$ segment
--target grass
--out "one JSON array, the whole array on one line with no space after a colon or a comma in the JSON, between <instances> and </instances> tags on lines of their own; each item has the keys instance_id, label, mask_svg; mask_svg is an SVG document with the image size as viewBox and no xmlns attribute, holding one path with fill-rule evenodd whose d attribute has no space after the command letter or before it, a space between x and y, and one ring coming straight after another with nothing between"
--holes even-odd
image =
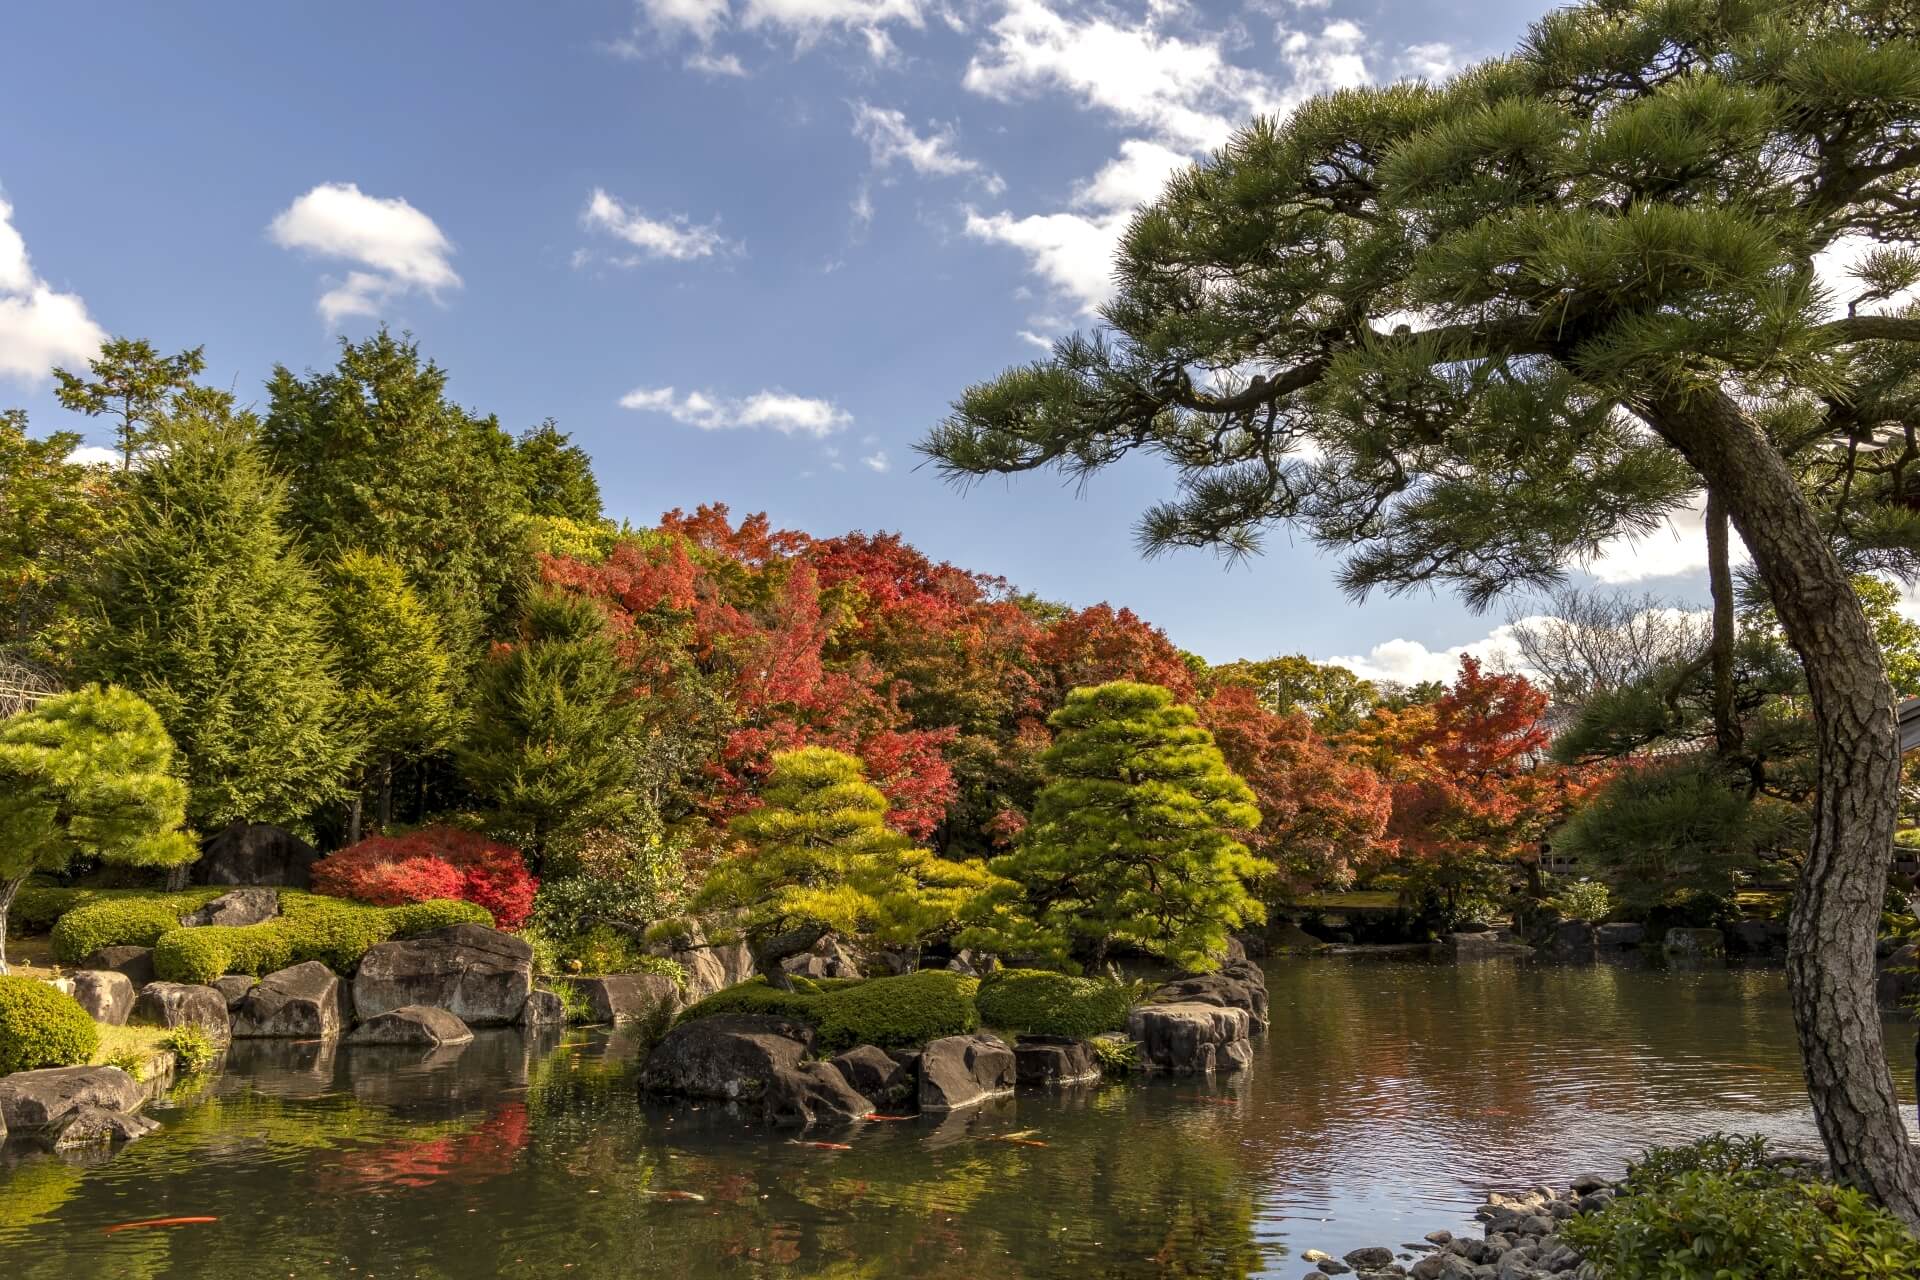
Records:
<instances>
[{"instance_id":1,"label":"grass","mask_svg":"<svg viewBox=\"0 0 1920 1280\"><path fill-rule=\"evenodd\" d=\"M59 977L63 971L54 958L50 941L46 936L26 937L9 936L6 941L6 953L10 974L46 979Z\"/></svg>"},{"instance_id":2,"label":"grass","mask_svg":"<svg viewBox=\"0 0 1920 1280\"><path fill-rule=\"evenodd\" d=\"M163 1043L170 1034L167 1028L144 1026L114 1026L98 1024L99 1046L90 1061L90 1065L119 1065L141 1080L150 1078L166 1065L170 1052ZM137 1071L129 1069L136 1064L141 1068Z\"/></svg>"}]
</instances>

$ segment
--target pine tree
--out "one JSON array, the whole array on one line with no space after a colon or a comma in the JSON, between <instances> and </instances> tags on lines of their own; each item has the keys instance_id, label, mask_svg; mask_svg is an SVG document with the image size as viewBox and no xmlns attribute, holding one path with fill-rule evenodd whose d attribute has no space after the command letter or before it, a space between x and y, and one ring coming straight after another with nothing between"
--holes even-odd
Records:
<instances>
[{"instance_id":1,"label":"pine tree","mask_svg":"<svg viewBox=\"0 0 1920 1280\"><path fill-rule=\"evenodd\" d=\"M362 759L350 800L348 843L360 840L363 799L370 788L379 788L379 822L391 824L395 764L437 754L452 745L458 725L451 660L442 641L438 623L391 560L365 551L349 551L334 564L327 586L332 638L339 657L339 672L345 700L342 717L362 745Z\"/></svg>"},{"instance_id":2,"label":"pine tree","mask_svg":"<svg viewBox=\"0 0 1920 1280\"><path fill-rule=\"evenodd\" d=\"M173 745L153 707L123 688L93 686L47 700L31 711L0 721L0 973L5 973L6 916L21 884L33 873L61 873L78 857L128 866L173 868L197 857L197 845L182 829L188 788L173 774Z\"/></svg>"},{"instance_id":3,"label":"pine tree","mask_svg":"<svg viewBox=\"0 0 1920 1280\"><path fill-rule=\"evenodd\" d=\"M193 379L205 369L204 347L190 348L170 357L160 356L148 341L116 336L103 344L99 355L90 361L91 381L59 367L54 370L57 397L64 408L90 416L112 415L123 471L131 469L134 458L151 443L154 430L176 395L193 387Z\"/></svg>"},{"instance_id":4,"label":"pine tree","mask_svg":"<svg viewBox=\"0 0 1920 1280\"><path fill-rule=\"evenodd\" d=\"M549 419L538 427L522 432L515 445L519 487L525 508L532 515L566 520L589 527L602 519L601 493L591 468L591 458Z\"/></svg>"},{"instance_id":5,"label":"pine tree","mask_svg":"<svg viewBox=\"0 0 1920 1280\"><path fill-rule=\"evenodd\" d=\"M82 439L75 433L57 431L37 440L28 436L25 411L0 410L0 654L63 672L71 665L91 604L92 580L106 537L112 492L104 469L67 461Z\"/></svg>"},{"instance_id":6,"label":"pine tree","mask_svg":"<svg viewBox=\"0 0 1920 1280\"><path fill-rule=\"evenodd\" d=\"M103 625L88 664L98 677L126 686L153 704L177 747L191 791L188 810L195 826L208 831L232 821L262 821L300 828L322 806L340 798L342 779L358 748L341 726L341 694L323 627L323 600L313 576L283 528L284 485L268 468L256 441L253 415L235 412L224 392L191 392L156 429L146 465L130 473L126 515L107 560Z\"/></svg>"},{"instance_id":7,"label":"pine tree","mask_svg":"<svg viewBox=\"0 0 1920 1280\"><path fill-rule=\"evenodd\" d=\"M1317 542L1348 552L1341 580L1356 593L1452 583L1476 606L1516 587L1552 585L1611 537L1646 530L1700 489L1741 535L1809 678L1822 783L1792 919L1788 967L1813 1108L1837 1177L1868 1189L1911 1225L1920 1226L1920 1163L1900 1123L1874 1003L1874 946L1897 807L1899 756L1890 689L1848 572L1861 566L1920 575L1912 426L1920 379L1920 316L1885 304L1920 278L1911 188L1920 175L1920 17L1899 0L1671 3L1666 0L1584 0L1540 19L1518 51L1447 80L1342 91L1308 101L1286 119L1258 119L1135 216L1119 247L1107 333L1062 339L1050 359L971 387L923 446L957 479L1055 466L1082 475L1142 449L1168 459L1181 492L1142 518L1144 544L1253 553L1274 524L1298 521ZM1862 263L1852 284L1822 285L1815 260L1847 236Z\"/></svg>"},{"instance_id":8,"label":"pine tree","mask_svg":"<svg viewBox=\"0 0 1920 1280\"><path fill-rule=\"evenodd\" d=\"M1196 970L1216 965L1232 930L1265 919L1264 908L1247 886L1276 868L1251 854L1241 840L1262 821L1249 786L1232 771L1193 711L1159 686L1119 681L1072 691L1065 706L1049 718L1059 736L1040 758L1044 779L1031 820L1011 853L992 860L992 871L1018 888L996 894L1002 948L1038 946L1060 958L1076 952L1099 965L1114 944L1132 947ZM971 935L986 944L990 929Z\"/></svg>"},{"instance_id":9,"label":"pine tree","mask_svg":"<svg viewBox=\"0 0 1920 1280\"><path fill-rule=\"evenodd\" d=\"M983 868L937 857L886 825L888 800L866 780L858 758L829 748L807 747L776 755L758 807L733 818L729 828L744 849L714 865L690 909L696 915L719 913L721 919L707 935L713 943L745 939L760 973L776 988L792 989L781 961L805 952L828 934L910 946L955 928L961 915L991 882ZM663 933L685 927L675 921Z\"/></svg>"},{"instance_id":10,"label":"pine tree","mask_svg":"<svg viewBox=\"0 0 1920 1280\"><path fill-rule=\"evenodd\" d=\"M458 752L459 767L468 784L498 808L501 828L522 844L534 872L540 875L551 843L596 827L616 826L634 807L632 744L638 711L603 616L592 602L551 589L533 594L523 614L516 641L499 648L480 670L471 733Z\"/></svg>"}]
</instances>

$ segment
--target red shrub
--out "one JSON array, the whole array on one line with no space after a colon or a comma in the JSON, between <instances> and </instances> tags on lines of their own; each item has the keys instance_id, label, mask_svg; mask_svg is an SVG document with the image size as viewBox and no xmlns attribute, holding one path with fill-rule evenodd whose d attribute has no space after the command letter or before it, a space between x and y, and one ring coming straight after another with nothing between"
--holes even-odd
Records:
<instances>
[{"instance_id":1,"label":"red shrub","mask_svg":"<svg viewBox=\"0 0 1920 1280\"><path fill-rule=\"evenodd\" d=\"M317 861L312 868L312 886L316 893L390 906L442 898L469 900L489 910L501 928L519 928L531 911L538 882L527 870L518 850L475 833L447 827L430 827L398 836L375 835Z\"/></svg>"}]
</instances>

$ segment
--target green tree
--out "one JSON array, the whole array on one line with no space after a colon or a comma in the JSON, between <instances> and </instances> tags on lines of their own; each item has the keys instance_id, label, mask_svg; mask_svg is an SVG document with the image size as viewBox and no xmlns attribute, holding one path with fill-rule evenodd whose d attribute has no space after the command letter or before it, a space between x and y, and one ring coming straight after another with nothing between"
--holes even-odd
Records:
<instances>
[{"instance_id":1,"label":"green tree","mask_svg":"<svg viewBox=\"0 0 1920 1280\"><path fill-rule=\"evenodd\" d=\"M1254 661L1241 661L1211 668L1215 681L1246 684L1253 688L1262 707L1277 715L1306 714L1322 735L1335 736L1355 728L1379 698L1379 690L1344 666L1317 663L1299 654Z\"/></svg>"},{"instance_id":2,"label":"green tree","mask_svg":"<svg viewBox=\"0 0 1920 1280\"><path fill-rule=\"evenodd\" d=\"M715 864L690 907L692 914L721 917L707 936L713 944L745 939L759 972L777 989L793 988L781 961L805 952L829 934L910 946L956 928L961 915L991 881L983 867L942 859L885 825L888 800L868 782L858 758L826 748L808 747L776 755L758 807L733 818L729 828L744 850ZM663 935L685 930L682 920L660 930Z\"/></svg>"},{"instance_id":3,"label":"green tree","mask_svg":"<svg viewBox=\"0 0 1920 1280\"><path fill-rule=\"evenodd\" d=\"M550 419L520 434L515 445L519 483L525 509L531 515L564 519L590 526L602 520L601 496L589 455Z\"/></svg>"},{"instance_id":4,"label":"green tree","mask_svg":"<svg viewBox=\"0 0 1920 1280\"><path fill-rule=\"evenodd\" d=\"M336 368L302 377L278 366L268 384L270 405L260 437L272 463L289 478L289 525L321 556L329 560L355 549L377 553L399 565L439 623L463 688L487 632L510 615L529 567L519 465L513 440L494 420L470 413L447 399L445 371L420 357L417 344L383 330L358 344L344 341Z\"/></svg>"},{"instance_id":5,"label":"green tree","mask_svg":"<svg viewBox=\"0 0 1920 1280\"><path fill-rule=\"evenodd\" d=\"M420 600L396 564L382 556L358 550L346 552L334 565L327 584L332 639L339 657L338 670L344 694L343 718L362 747L361 763L351 791L348 842L360 839L364 798L369 789L378 789L380 823L390 825L395 764L439 753L452 745L459 725L453 689L452 663L441 638L438 622Z\"/></svg>"},{"instance_id":6,"label":"green tree","mask_svg":"<svg viewBox=\"0 0 1920 1280\"><path fill-rule=\"evenodd\" d=\"M204 347L194 347L170 357L159 355L148 341L115 336L104 343L98 356L89 361L91 380L56 367L56 396L63 407L90 417L111 415L124 470L130 470L134 457L151 443L153 431L176 394L193 387L193 379L205 369Z\"/></svg>"},{"instance_id":7,"label":"green tree","mask_svg":"<svg viewBox=\"0 0 1920 1280\"><path fill-rule=\"evenodd\" d=\"M1057 465L1084 474L1143 448L1177 467L1182 493L1145 514L1141 537L1149 547L1211 546L1251 554L1271 524L1300 521L1317 542L1348 551L1341 579L1354 592L1454 583L1477 606L1512 588L1551 585L1610 538L1647 529L1699 488L1740 533L1809 677L1822 785L1792 919L1789 970L1813 1109L1835 1170L1920 1225L1920 1163L1904 1137L1874 1005L1874 939L1896 809L1899 760L1889 687L1846 562L1915 574L1920 533L1905 504L1903 463L1863 481L1859 442L1910 429L1920 376L1920 315L1870 311L1894 284L1920 277L1911 189L1920 172L1920 18L1902 2L1587 0L1542 18L1519 50L1438 84L1406 83L1315 98L1285 120L1257 120L1136 216L1120 246L1108 334L1063 339L1051 359L971 388L924 447L959 478ZM1837 298L1816 277L1815 257L1845 237L1868 249L1859 297Z\"/></svg>"},{"instance_id":8,"label":"green tree","mask_svg":"<svg viewBox=\"0 0 1920 1280\"><path fill-rule=\"evenodd\" d=\"M629 748L639 709L629 694L628 681L601 612L592 602L554 590L541 590L529 598L515 641L496 652L481 669L470 733L456 755L467 785L498 808L501 829L521 842L534 873L541 874L551 843L592 829L618 826L634 809Z\"/></svg>"},{"instance_id":9,"label":"green tree","mask_svg":"<svg viewBox=\"0 0 1920 1280\"><path fill-rule=\"evenodd\" d=\"M1876 576L1863 574L1854 576L1853 585L1880 651L1889 681L1896 696L1904 698L1920 694L1920 625L1900 612L1901 593L1893 583Z\"/></svg>"},{"instance_id":10,"label":"green tree","mask_svg":"<svg viewBox=\"0 0 1920 1280\"><path fill-rule=\"evenodd\" d=\"M194 860L198 845L182 829L188 788L173 774L173 745L154 709L128 689L94 686L47 700L31 711L0 721L0 973L5 973L6 916L21 884L32 874L63 872L78 858L139 867L174 867Z\"/></svg>"},{"instance_id":11,"label":"green tree","mask_svg":"<svg viewBox=\"0 0 1920 1280\"><path fill-rule=\"evenodd\" d=\"M1241 839L1262 821L1250 788L1229 766L1194 712L1159 686L1118 681L1070 692L1066 705L1050 717L1057 739L1040 757L1044 781L1030 822L1010 853L992 860L992 871L1009 883L989 898L994 918L967 937L1000 950L1037 949L1061 959L1075 952L1099 965L1116 942L1197 970L1215 965L1232 930L1264 919L1264 908L1247 886L1277 869L1251 854Z\"/></svg>"},{"instance_id":12,"label":"green tree","mask_svg":"<svg viewBox=\"0 0 1920 1280\"><path fill-rule=\"evenodd\" d=\"M70 665L91 602L92 580L105 536L111 496L101 469L67 461L81 437L71 432L54 432L38 441L28 436L24 410L0 411L0 649L27 661L65 671Z\"/></svg>"},{"instance_id":13,"label":"green tree","mask_svg":"<svg viewBox=\"0 0 1920 1280\"><path fill-rule=\"evenodd\" d=\"M128 687L152 703L176 744L191 791L188 811L196 827L209 831L232 821L266 821L299 828L322 806L341 797L342 779L358 748L341 724L341 694L324 628L324 598L297 547L282 529L286 487L270 470L255 440L257 420L235 411L227 394L202 389L187 396L154 428L148 462L129 474L126 511L106 560L102 623L87 663L96 676Z\"/></svg>"}]
</instances>

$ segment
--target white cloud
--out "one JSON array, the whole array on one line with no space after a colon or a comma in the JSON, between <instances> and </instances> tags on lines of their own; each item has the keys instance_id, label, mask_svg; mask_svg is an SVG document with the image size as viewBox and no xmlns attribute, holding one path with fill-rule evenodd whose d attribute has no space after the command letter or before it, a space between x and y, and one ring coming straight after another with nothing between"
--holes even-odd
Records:
<instances>
[{"instance_id":1,"label":"white cloud","mask_svg":"<svg viewBox=\"0 0 1920 1280\"><path fill-rule=\"evenodd\" d=\"M703 51L687 57L684 64L687 69L718 77L746 77L748 73L738 57L732 54L716 55Z\"/></svg>"},{"instance_id":2,"label":"white cloud","mask_svg":"<svg viewBox=\"0 0 1920 1280\"><path fill-rule=\"evenodd\" d=\"M923 176L966 176L979 182L991 193L997 194L1004 189L1004 182L977 160L960 154L951 127L942 126L925 135L917 133L901 111L875 107L863 101L852 103L854 115L853 134L868 145L873 167L885 170L898 160Z\"/></svg>"},{"instance_id":3,"label":"white cloud","mask_svg":"<svg viewBox=\"0 0 1920 1280\"><path fill-rule=\"evenodd\" d=\"M728 28L751 31L773 30L793 37L797 49L805 49L830 34L859 36L876 62L890 61L896 53L887 28L894 23L920 29L925 24L921 0L743 0L737 5L728 0L636 0L634 24L630 35L608 42L606 48L622 57L642 58L669 40L690 39L706 47ZM723 57L716 63L733 65L720 74L740 74L737 61ZM693 69L712 72L716 68L688 62Z\"/></svg>"},{"instance_id":4,"label":"white cloud","mask_svg":"<svg viewBox=\"0 0 1920 1280\"><path fill-rule=\"evenodd\" d=\"M886 452L878 449L874 454L863 456L860 461L870 469L877 473L887 473L891 468L891 463Z\"/></svg>"},{"instance_id":5,"label":"white cloud","mask_svg":"<svg viewBox=\"0 0 1920 1280\"><path fill-rule=\"evenodd\" d=\"M1292 75L1285 96L1285 109L1290 110L1310 96L1343 89L1359 88L1373 82L1366 60L1367 42L1362 29L1348 19L1337 19L1325 23L1318 35L1283 30L1279 33L1282 57Z\"/></svg>"},{"instance_id":6,"label":"white cloud","mask_svg":"<svg viewBox=\"0 0 1920 1280\"><path fill-rule=\"evenodd\" d=\"M57 364L83 364L96 354L107 333L89 316L84 301L78 294L58 292L35 272L23 238L11 222L12 204L0 196L0 375L34 383L46 378Z\"/></svg>"},{"instance_id":7,"label":"white cloud","mask_svg":"<svg viewBox=\"0 0 1920 1280\"><path fill-rule=\"evenodd\" d=\"M269 235L277 245L355 264L346 277L322 295L317 305L328 324L350 315L377 315L392 298L417 291L437 300L442 290L461 287L462 281L448 261L454 247L431 218L400 197L384 198L366 195L353 183L322 183L296 199L269 224Z\"/></svg>"},{"instance_id":8,"label":"white cloud","mask_svg":"<svg viewBox=\"0 0 1920 1280\"><path fill-rule=\"evenodd\" d=\"M631 410L664 414L681 423L706 430L767 428L786 435L829 436L851 423L853 417L827 400L799 396L777 390L762 390L744 398L728 398L701 391L689 391L683 395L670 387L637 388L620 398L619 406Z\"/></svg>"},{"instance_id":9,"label":"white cloud","mask_svg":"<svg viewBox=\"0 0 1920 1280\"><path fill-rule=\"evenodd\" d=\"M1638 537L1614 539L1603 545L1599 556L1580 567L1604 584L1617 585L1701 572L1707 565L1704 512L1705 497L1702 493L1671 514L1656 531ZM1730 561L1736 565L1747 563L1750 557L1736 529L1731 532Z\"/></svg>"},{"instance_id":10,"label":"white cloud","mask_svg":"<svg viewBox=\"0 0 1920 1280\"><path fill-rule=\"evenodd\" d=\"M1401 78L1417 78L1435 82L1446 79L1460 70L1463 64L1457 49L1445 42L1429 42L1407 46L1395 61L1395 71Z\"/></svg>"},{"instance_id":11,"label":"white cloud","mask_svg":"<svg viewBox=\"0 0 1920 1280\"><path fill-rule=\"evenodd\" d=\"M1518 645L1513 636L1514 623L1500 625L1481 639L1439 650L1433 650L1420 641L1398 638L1375 645L1364 655L1337 656L1326 659L1328 663L1346 667L1365 679L1393 681L1406 684L1435 680L1451 683L1458 673L1461 658L1470 654L1495 670L1515 670L1522 666Z\"/></svg>"},{"instance_id":12,"label":"white cloud","mask_svg":"<svg viewBox=\"0 0 1920 1280\"><path fill-rule=\"evenodd\" d=\"M100 446L81 446L72 450L65 459L68 463L80 465L97 466L101 465L119 467L123 457L117 449Z\"/></svg>"},{"instance_id":13,"label":"white cloud","mask_svg":"<svg viewBox=\"0 0 1920 1280\"><path fill-rule=\"evenodd\" d=\"M640 16L654 29L663 33L685 33L704 43L711 40L728 16L730 0L638 0L636 7ZM633 50L622 47L620 51L632 56Z\"/></svg>"},{"instance_id":14,"label":"white cloud","mask_svg":"<svg viewBox=\"0 0 1920 1280\"><path fill-rule=\"evenodd\" d=\"M614 259L617 265L634 266L648 259L689 261L739 249L719 233L718 224L696 225L683 215L672 215L664 219L650 217L597 187L592 192L580 219L584 227L610 234L634 248L638 253ZM576 265L583 260L576 255Z\"/></svg>"},{"instance_id":15,"label":"white cloud","mask_svg":"<svg viewBox=\"0 0 1920 1280\"><path fill-rule=\"evenodd\" d=\"M1829 319L1847 315L1849 304L1858 301L1870 288L1854 274L1868 254L1881 245L1865 235L1840 236L1812 259L1815 277L1829 299L1824 313ZM1884 314L1912 305L1920 291L1905 289L1888 298L1861 302L1857 309L1866 314Z\"/></svg>"},{"instance_id":16,"label":"white cloud","mask_svg":"<svg viewBox=\"0 0 1920 1280\"><path fill-rule=\"evenodd\" d=\"M1021 340L1039 348L1043 351L1051 353L1054 346L1054 340L1028 329L1017 330L1017 335Z\"/></svg>"}]
</instances>

